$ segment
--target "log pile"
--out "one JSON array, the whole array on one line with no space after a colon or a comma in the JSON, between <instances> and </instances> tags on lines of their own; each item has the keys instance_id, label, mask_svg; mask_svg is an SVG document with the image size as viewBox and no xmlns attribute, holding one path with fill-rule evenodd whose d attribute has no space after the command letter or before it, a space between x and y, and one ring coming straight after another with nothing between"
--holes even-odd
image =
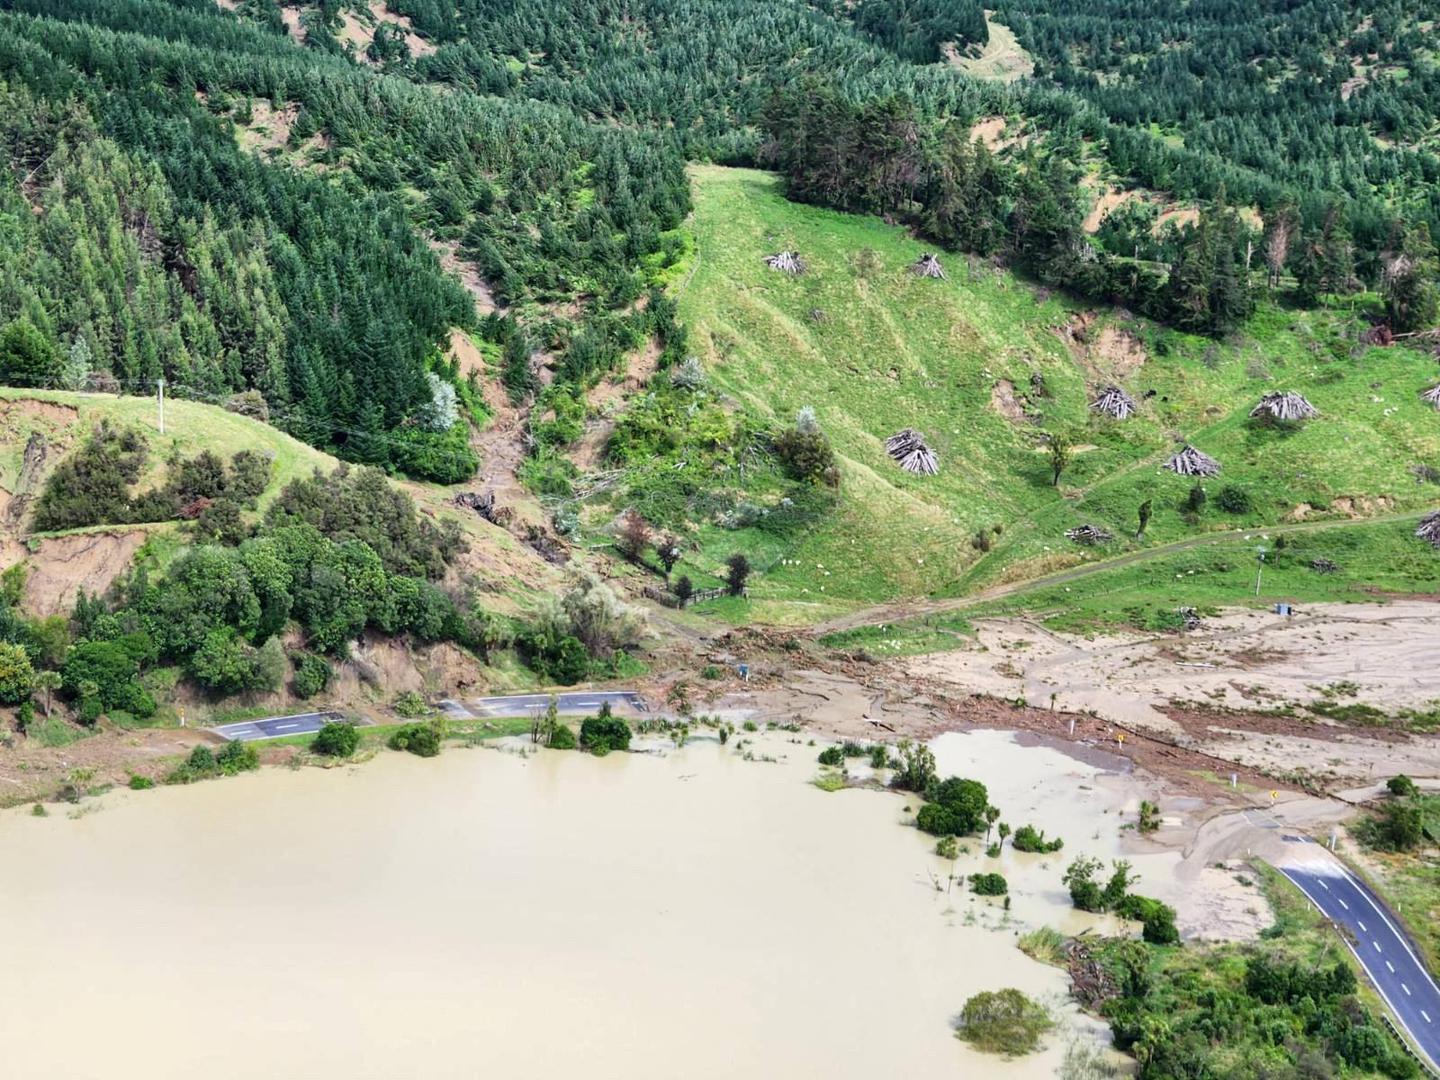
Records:
<instances>
[{"instance_id":1,"label":"log pile","mask_svg":"<svg viewBox=\"0 0 1440 1080\"><path fill-rule=\"evenodd\" d=\"M1108 543L1113 540L1113 535L1108 531L1098 526L1091 524L1085 524L1069 530L1064 534L1074 542L1086 546L1091 546Z\"/></svg>"},{"instance_id":2,"label":"log pile","mask_svg":"<svg viewBox=\"0 0 1440 1080\"><path fill-rule=\"evenodd\" d=\"M1339 571L1339 566L1334 561L1324 557L1318 557L1311 560L1309 564L1310 568L1317 573L1324 575L1332 574Z\"/></svg>"},{"instance_id":3,"label":"log pile","mask_svg":"<svg viewBox=\"0 0 1440 1080\"><path fill-rule=\"evenodd\" d=\"M1315 418L1319 415L1318 411L1302 394L1292 391L1266 393L1249 415L1253 418L1267 418L1273 420L1287 422L1298 422Z\"/></svg>"},{"instance_id":4,"label":"log pile","mask_svg":"<svg viewBox=\"0 0 1440 1080\"><path fill-rule=\"evenodd\" d=\"M1105 1002L1119 996L1119 987L1108 969L1095 958L1088 944L1077 938L1071 940L1066 949L1066 966L1071 982L1071 990L1076 999L1086 1008L1094 1009Z\"/></svg>"},{"instance_id":5,"label":"log pile","mask_svg":"<svg viewBox=\"0 0 1440 1080\"><path fill-rule=\"evenodd\" d=\"M773 270L793 275L798 275L804 272L807 265L797 252L789 250L785 250L778 253L765 257L765 263Z\"/></svg>"},{"instance_id":6,"label":"log pile","mask_svg":"<svg viewBox=\"0 0 1440 1080\"><path fill-rule=\"evenodd\" d=\"M918 276L943 280L946 276L937 255L929 252L921 255L911 267L913 273Z\"/></svg>"},{"instance_id":7,"label":"log pile","mask_svg":"<svg viewBox=\"0 0 1440 1080\"><path fill-rule=\"evenodd\" d=\"M1428 403L1438 410L1440 410L1440 384L1439 384L1427 390L1422 393L1422 400Z\"/></svg>"},{"instance_id":8,"label":"log pile","mask_svg":"<svg viewBox=\"0 0 1440 1080\"><path fill-rule=\"evenodd\" d=\"M1123 389L1114 385L1107 385L1101 389L1097 397L1090 405L1092 409L1115 419L1123 420L1128 418L1134 413L1136 406L1134 399Z\"/></svg>"},{"instance_id":9,"label":"log pile","mask_svg":"<svg viewBox=\"0 0 1440 1080\"><path fill-rule=\"evenodd\" d=\"M1421 521L1415 532L1417 537L1427 542L1433 547L1440 551L1440 509L1426 515Z\"/></svg>"},{"instance_id":10,"label":"log pile","mask_svg":"<svg viewBox=\"0 0 1440 1080\"><path fill-rule=\"evenodd\" d=\"M938 474L938 458L925 442L923 436L914 429L906 428L887 439L885 445L888 454L907 472L929 475Z\"/></svg>"},{"instance_id":11,"label":"log pile","mask_svg":"<svg viewBox=\"0 0 1440 1080\"><path fill-rule=\"evenodd\" d=\"M1209 477L1217 475L1221 470L1220 463L1210 456L1187 444L1164 464L1166 468L1182 476Z\"/></svg>"}]
</instances>

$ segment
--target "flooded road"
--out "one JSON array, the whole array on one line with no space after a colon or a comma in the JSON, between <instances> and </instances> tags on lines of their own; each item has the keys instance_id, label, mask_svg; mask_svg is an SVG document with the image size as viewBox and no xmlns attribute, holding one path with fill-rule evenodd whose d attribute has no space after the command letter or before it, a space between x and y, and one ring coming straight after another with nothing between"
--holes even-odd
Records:
<instances>
[{"instance_id":1,"label":"flooded road","mask_svg":"<svg viewBox=\"0 0 1440 1080\"><path fill-rule=\"evenodd\" d=\"M1013 911L962 890L936 891L949 867L907 822L905 797L879 791L814 789L816 747L782 734L744 737L777 762L745 761L736 749L698 738L679 752L591 756L456 749L429 761L394 753L342 770L275 770L188 787L108 794L79 816L0 812L0 1075L22 1078L475 1078L868 1077L911 1074L1023 1078L1053 1076L1069 1037L1096 1037L1063 1001L1065 977L1015 949L1016 933L1042 923L1079 930L1058 876L1073 853L1116 854L1119 797L1096 769L1043 747L1021 747L1001 732L979 732L937 739L941 770L985 779L1008 821L1059 830L1068 842L1060 855L984 857L976 840L954 869L999 869L1012 879ZM1057 1005L1061 1028L1043 1053L1011 1063L976 1054L952 1036L949 1021L971 993L1012 985Z\"/></svg>"}]
</instances>

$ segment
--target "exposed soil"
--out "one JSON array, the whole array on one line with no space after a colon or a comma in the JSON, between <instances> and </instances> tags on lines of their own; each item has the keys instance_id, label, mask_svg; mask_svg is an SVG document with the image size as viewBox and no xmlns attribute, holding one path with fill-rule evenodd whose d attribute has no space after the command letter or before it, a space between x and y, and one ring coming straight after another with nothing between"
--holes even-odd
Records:
<instances>
[{"instance_id":1,"label":"exposed soil","mask_svg":"<svg viewBox=\"0 0 1440 1080\"><path fill-rule=\"evenodd\" d=\"M1025 423L1029 420L1024 407L1017 396L1014 384L1010 380L1000 379L991 388L990 407L1004 418L1014 423Z\"/></svg>"},{"instance_id":2,"label":"exposed soil","mask_svg":"<svg viewBox=\"0 0 1440 1080\"><path fill-rule=\"evenodd\" d=\"M258 99L251 103L252 121L247 125L237 125L237 140L242 148L253 151L278 151L286 146L299 111L299 105L287 102L280 110L274 110L268 100Z\"/></svg>"},{"instance_id":3,"label":"exposed soil","mask_svg":"<svg viewBox=\"0 0 1440 1080\"><path fill-rule=\"evenodd\" d=\"M1142 366L1148 358L1142 343L1129 329L1109 325L1102 329L1091 350L1091 360L1105 373L1121 379L1132 374Z\"/></svg>"},{"instance_id":4,"label":"exposed soil","mask_svg":"<svg viewBox=\"0 0 1440 1080\"><path fill-rule=\"evenodd\" d=\"M290 6L280 6L280 12L282 21L290 34L300 44L304 44L307 34L301 22L301 12L299 8Z\"/></svg>"},{"instance_id":5,"label":"exposed soil","mask_svg":"<svg viewBox=\"0 0 1440 1080\"><path fill-rule=\"evenodd\" d=\"M36 551L15 539L0 540L0 565L7 567L23 561L29 567L22 604L27 613L44 616L70 612L80 588L91 594L103 594L128 567L131 559L149 535L143 526L120 530L71 534L38 540Z\"/></svg>"},{"instance_id":6,"label":"exposed soil","mask_svg":"<svg viewBox=\"0 0 1440 1080\"><path fill-rule=\"evenodd\" d=\"M1006 117L996 116L985 118L973 124L970 130L971 140L978 139L991 151L999 150L1014 140L1004 138L1007 127Z\"/></svg>"},{"instance_id":7,"label":"exposed soil","mask_svg":"<svg viewBox=\"0 0 1440 1080\"><path fill-rule=\"evenodd\" d=\"M1092 205L1083 222L1082 226L1086 232L1092 234L1098 231L1107 216L1113 211L1140 196L1140 192L1134 189L1120 190L1112 187L1103 190Z\"/></svg>"},{"instance_id":8,"label":"exposed soil","mask_svg":"<svg viewBox=\"0 0 1440 1080\"><path fill-rule=\"evenodd\" d=\"M497 301L490 287L481 275L475 264L461 256L459 241L438 239L430 236L426 241L436 253L442 268L456 277L473 299L477 313L482 316L492 313L504 314L504 309Z\"/></svg>"}]
</instances>

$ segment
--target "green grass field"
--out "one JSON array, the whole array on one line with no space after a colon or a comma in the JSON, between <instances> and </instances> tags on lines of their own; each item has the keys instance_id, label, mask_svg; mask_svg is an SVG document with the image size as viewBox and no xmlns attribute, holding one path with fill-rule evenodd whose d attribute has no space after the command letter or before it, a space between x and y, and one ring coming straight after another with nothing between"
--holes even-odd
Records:
<instances>
[{"instance_id":1,"label":"green grass field","mask_svg":"<svg viewBox=\"0 0 1440 1080\"><path fill-rule=\"evenodd\" d=\"M1440 487L1417 482L1412 465L1440 466L1440 416L1418 397L1436 378L1433 360L1414 350L1356 345L1361 321L1348 312L1263 309L1239 335L1222 343L1183 335L1107 312L1089 316L1088 348L1065 342L1059 332L1081 309L987 265L947 256L948 280L921 279L907 270L926 246L879 220L789 203L777 178L759 171L703 166L693 168L695 265L678 298L695 347L720 388L757 413L782 423L811 405L841 458L844 479L838 511L799 537L755 548L751 604L722 614L795 624L898 596L954 595L1222 530L1265 529L1294 519L1343 521L1418 512L1440 504ZM1160 468L1181 441L1191 442L1222 462L1223 476L1205 483L1210 499L1196 521L1185 520L1182 505L1193 483ZM1247 413L1266 390L1300 389L1321 411L1321 418L1292 433L1256 426ZM1355 530L1361 549L1372 539L1381 546L1341 563L1405 588L1413 573L1384 573L1392 555L1431 556L1393 530ZM906 475L885 456L883 439L906 425L921 429L941 458L936 478ZM1120 381L1140 403L1139 415L1125 423L1099 419L1086 406L1097 383ZM697 567L718 566L726 551L759 538L703 529ZM1072 462L1054 488L1041 434L1062 431L1076 447ZM1117 539L1101 548L1083 549L1064 538L1065 530L1087 521L1106 527ZM799 250L810 269L796 278L769 270L762 257L785 248ZM1253 507L1240 515L1219 510L1216 495L1226 484L1245 488ZM1007 417L991 402L1006 381L1028 415ZM1149 498L1154 512L1146 535L1135 540L1138 506ZM1128 357L1097 346L1105 337L1130 345ZM1162 577L1136 569L1144 589ZM986 530L988 552L971 540Z\"/></svg>"}]
</instances>

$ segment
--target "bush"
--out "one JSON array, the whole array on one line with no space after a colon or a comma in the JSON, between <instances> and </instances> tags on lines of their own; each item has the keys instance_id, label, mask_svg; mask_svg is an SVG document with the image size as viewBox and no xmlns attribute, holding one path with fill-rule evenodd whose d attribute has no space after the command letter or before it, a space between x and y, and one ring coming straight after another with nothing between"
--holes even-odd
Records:
<instances>
[{"instance_id":1,"label":"bush","mask_svg":"<svg viewBox=\"0 0 1440 1080\"><path fill-rule=\"evenodd\" d=\"M327 689L332 675L330 664L322 657L313 653L296 651L290 657L294 670L292 678L292 689L296 696L303 699L311 698Z\"/></svg>"},{"instance_id":2,"label":"bush","mask_svg":"<svg viewBox=\"0 0 1440 1080\"><path fill-rule=\"evenodd\" d=\"M392 733L386 745L393 750L406 751L421 757L434 757L440 753L443 735L443 725L438 720L426 723L418 723L406 725Z\"/></svg>"},{"instance_id":3,"label":"bush","mask_svg":"<svg viewBox=\"0 0 1440 1080\"><path fill-rule=\"evenodd\" d=\"M585 718L582 722L579 735L579 745L586 750L602 755L611 751L628 751L632 734L628 725L623 719L602 713L598 716Z\"/></svg>"},{"instance_id":4,"label":"bush","mask_svg":"<svg viewBox=\"0 0 1440 1080\"><path fill-rule=\"evenodd\" d=\"M1043 1036L1055 1026L1045 1007L1016 989L1008 989L981 992L967 1000L955 1024L957 1036L982 1051L1010 1055L1024 1055L1037 1049Z\"/></svg>"},{"instance_id":5,"label":"bush","mask_svg":"<svg viewBox=\"0 0 1440 1080\"><path fill-rule=\"evenodd\" d=\"M971 891L978 895L989 896L1002 896L1007 894L1008 886L1005 878L1000 873L979 873L970 875L970 883Z\"/></svg>"},{"instance_id":6,"label":"bush","mask_svg":"<svg viewBox=\"0 0 1440 1080\"><path fill-rule=\"evenodd\" d=\"M829 746L822 750L818 756L818 760L819 764L827 766L843 766L845 758L841 747L837 746Z\"/></svg>"},{"instance_id":7,"label":"bush","mask_svg":"<svg viewBox=\"0 0 1440 1080\"><path fill-rule=\"evenodd\" d=\"M1175 923L1176 913L1173 908L1155 899L1134 894L1127 894L1115 908L1116 913L1125 919L1142 922L1142 937L1148 943L1160 945L1173 944L1179 942L1179 934Z\"/></svg>"},{"instance_id":8,"label":"bush","mask_svg":"<svg viewBox=\"0 0 1440 1080\"><path fill-rule=\"evenodd\" d=\"M424 698L417 691L404 691L396 697L393 707L396 714L405 718L415 718L427 715L430 709Z\"/></svg>"},{"instance_id":9,"label":"bush","mask_svg":"<svg viewBox=\"0 0 1440 1080\"><path fill-rule=\"evenodd\" d=\"M916 814L915 822L918 829L926 833L937 836L957 836L962 832L954 815L943 806L937 803L924 803Z\"/></svg>"},{"instance_id":10,"label":"bush","mask_svg":"<svg viewBox=\"0 0 1440 1080\"><path fill-rule=\"evenodd\" d=\"M215 762L220 772L226 775L235 775L243 771L252 771L259 767L258 751L249 742L232 741L226 743L215 757Z\"/></svg>"},{"instance_id":11,"label":"bush","mask_svg":"<svg viewBox=\"0 0 1440 1080\"><path fill-rule=\"evenodd\" d=\"M35 673L28 653L18 644L0 641L0 704L15 706L27 701L35 685Z\"/></svg>"},{"instance_id":12,"label":"bush","mask_svg":"<svg viewBox=\"0 0 1440 1080\"><path fill-rule=\"evenodd\" d=\"M312 741L310 748L313 753L331 757L350 757L358 748L361 740L359 731L353 723L342 721L338 722L326 722Z\"/></svg>"},{"instance_id":13,"label":"bush","mask_svg":"<svg viewBox=\"0 0 1440 1080\"><path fill-rule=\"evenodd\" d=\"M1015 831L1012 841L1012 846L1018 851L1034 853L1051 853L1060 850L1063 846L1063 840L1059 837L1047 841L1042 830L1038 830L1028 824L1020 827Z\"/></svg>"},{"instance_id":14,"label":"bush","mask_svg":"<svg viewBox=\"0 0 1440 1080\"><path fill-rule=\"evenodd\" d=\"M551 749L564 750L575 749L578 745L575 733L571 728L563 724L558 724L552 733L548 745Z\"/></svg>"},{"instance_id":15,"label":"bush","mask_svg":"<svg viewBox=\"0 0 1440 1080\"><path fill-rule=\"evenodd\" d=\"M1216 500L1217 504L1223 511L1233 514L1242 514L1249 513L1252 508L1252 501L1248 492L1244 489L1234 485L1226 485L1220 491Z\"/></svg>"},{"instance_id":16,"label":"bush","mask_svg":"<svg viewBox=\"0 0 1440 1080\"><path fill-rule=\"evenodd\" d=\"M140 775L133 775L129 778L128 787L132 790L146 790L155 787L154 781L148 777Z\"/></svg>"},{"instance_id":17,"label":"bush","mask_svg":"<svg viewBox=\"0 0 1440 1080\"><path fill-rule=\"evenodd\" d=\"M957 859L959 854L958 842L954 836L943 836L936 842L935 853L939 857L951 860Z\"/></svg>"},{"instance_id":18,"label":"bush","mask_svg":"<svg viewBox=\"0 0 1440 1080\"><path fill-rule=\"evenodd\" d=\"M1411 778L1404 774L1400 774L1387 781L1387 788L1391 795L1398 797L1411 797L1418 793L1418 787Z\"/></svg>"}]
</instances>

